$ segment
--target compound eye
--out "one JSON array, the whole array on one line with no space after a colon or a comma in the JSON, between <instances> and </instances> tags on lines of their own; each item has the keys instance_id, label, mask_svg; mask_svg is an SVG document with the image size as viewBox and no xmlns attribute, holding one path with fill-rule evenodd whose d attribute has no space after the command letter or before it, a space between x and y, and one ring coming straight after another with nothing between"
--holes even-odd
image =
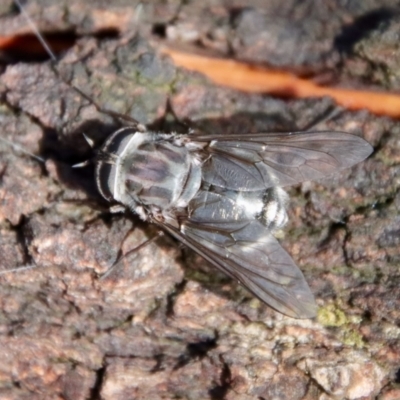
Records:
<instances>
[{"instance_id":1,"label":"compound eye","mask_svg":"<svg viewBox=\"0 0 400 400\"><path fill-rule=\"evenodd\" d=\"M98 161L96 165L95 175L97 188L102 196L108 201L112 202L115 199L114 194L114 188L116 176L115 172L116 168L115 165L109 163L105 161Z\"/></svg>"},{"instance_id":2,"label":"compound eye","mask_svg":"<svg viewBox=\"0 0 400 400\"><path fill-rule=\"evenodd\" d=\"M129 127L127 128L123 128L115 132L109 137L100 150L101 155L96 163L95 173L96 185L101 195L107 200L111 202L116 200L115 191L116 184L123 184L115 181L118 179L117 172L117 166L120 160L121 155L126 152L126 147L129 143L132 136L136 133L135 129Z\"/></svg>"}]
</instances>

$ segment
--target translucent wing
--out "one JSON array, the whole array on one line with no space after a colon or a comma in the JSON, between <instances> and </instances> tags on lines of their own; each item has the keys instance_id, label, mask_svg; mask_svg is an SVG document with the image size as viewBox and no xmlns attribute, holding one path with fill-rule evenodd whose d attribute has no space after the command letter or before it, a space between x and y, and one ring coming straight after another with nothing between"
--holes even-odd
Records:
<instances>
[{"instance_id":1,"label":"translucent wing","mask_svg":"<svg viewBox=\"0 0 400 400\"><path fill-rule=\"evenodd\" d=\"M178 228L166 223L163 226L168 232L187 245L228 275L239 281L259 298L273 308L284 314L297 318L310 318L316 315L316 307L313 296L302 273L287 253L262 223L255 219L246 217L246 210L237 205L236 201L223 193L201 191L191 203L189 216L181 220Z\"/></svg>"},{"instance_id":2,"label":"translucent wing","mask_svg":"<svg viewBox=\"0 0 400 400\"><path fill-rule=\"evenodd\" d=\"M339 132L298 132L296 133L235 135L216 137L193 135L193 141L198 142L210 141L207 150L210 155L203 167L203 179L210 184L233 190L252 191L278 186L286 186L309 180L317 179L330 174L335 171L349 167L365 159L372 151L371 145L362 138L350 134Z\"/></svg>"}]
</instances>

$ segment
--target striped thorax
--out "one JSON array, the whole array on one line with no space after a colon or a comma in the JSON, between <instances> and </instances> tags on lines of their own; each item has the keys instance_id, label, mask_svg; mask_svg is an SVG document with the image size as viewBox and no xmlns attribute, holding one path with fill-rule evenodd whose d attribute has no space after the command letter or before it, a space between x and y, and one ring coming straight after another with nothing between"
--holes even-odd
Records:
<instances>
[{"instance_id":1,"label":"striped thorax","mask_svg":"<svg viewBox=\"0 0 400 400\"><path fill-rule=\"evenodd\" d=\"M195 152L188 148L178 135L152 132L142 132L128 127L119 130L109 137L101 150L96 166L96 181L100 192L105 199L115 201L127 207L138 214L142 219L146 220L150 217L157 218L169 215L172 210L186 207L199 190L201 182L201 162Z\"/></svg>"}]
</instances>

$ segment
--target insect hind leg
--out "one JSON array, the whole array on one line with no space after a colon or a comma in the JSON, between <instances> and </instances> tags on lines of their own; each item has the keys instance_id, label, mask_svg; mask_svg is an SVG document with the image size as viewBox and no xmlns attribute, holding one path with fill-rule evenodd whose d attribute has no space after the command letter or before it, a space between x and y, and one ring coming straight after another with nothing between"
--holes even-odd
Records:
<instances>
[{"instance_id":1,"label":"insect hind leg","mask_svg":"<svg viewBox=\"0 0 400 400\"><path fill-rule=\"evenodd\" d=\"M100 276L99 280L103 280L110 276L110 275L118 266L122 261L130 255L135 253L139 251L155 241L160 237L164 235L164 232L160 231L158 231L156 235L146 240L137 246L133 249L124 254L121 254L121 249L119 255L117 259L111 267L104 273Z\"/></svg>"},{"instance_id":2,"label":"insect hind leg","mask_svg":"<svg viewBox=\"0 0 400 400\"><path fill-rule=\"evenodd\" d=\"M323 123L334 119L339 115L343 113L343 109L340 108L335 105L331 105L322 115L317 116L315 119L305 126L300 129L302 131L315 131L317 126Z\"/></svg>"}]
</instances>

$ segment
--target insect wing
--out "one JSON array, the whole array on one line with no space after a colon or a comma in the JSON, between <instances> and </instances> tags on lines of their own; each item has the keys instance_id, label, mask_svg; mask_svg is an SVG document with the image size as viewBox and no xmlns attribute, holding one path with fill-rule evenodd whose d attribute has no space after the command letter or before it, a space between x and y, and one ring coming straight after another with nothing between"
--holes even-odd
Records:
<instances>
[{"instance_id":1,"label":"insect wing","mask_svg":"<svg viewBox=\"0 0 400 400\"><path fill-rule=\"evenodd\" d=\"M310 180L319 179L336 171L350 167L368 157L372 151L371 145L363 139L354 135L340 132L295 132L297 133L267 134L252 134L244 136L234 135L220 137L200 136L193 136L193 141L211 141L206 150L211 154L203 166L203 179L210 184L232 190L249 191L264 189L276 186L286 186Z\"/></svg>"},{"instance_id":2,"label":"insect wing","mask_svg":"<svg viewBox=\"0 0 400 400\"><path fill-rule=\"evenodd\" d=\"M287 253L263 224L255 219L246 218L244 210L233 200L223 193L216 193L201 191L191 205L190 216L186 219L182 220L179 229L167 224L163 225L164 229L191 248L228 275L239 281L259 298L273 308L284 314L298 318L307 318L314 317L316 313L316 307L313 296L302 273Z\"/></svg>"}]
</instances>

